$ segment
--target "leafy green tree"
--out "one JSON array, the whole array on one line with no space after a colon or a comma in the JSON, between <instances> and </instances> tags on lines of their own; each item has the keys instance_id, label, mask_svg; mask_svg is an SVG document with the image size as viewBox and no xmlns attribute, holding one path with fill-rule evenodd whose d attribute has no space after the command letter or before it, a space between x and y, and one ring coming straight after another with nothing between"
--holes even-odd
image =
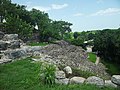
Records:
<instances>
[{"instance_id":1,"label":"leafy green tree","mask_svg":"<svg viewBox=\"0 0 120 90\"><path fill-rule=\"evenodd\" d=\"M74 35L74 39L77 39L80 35L80 33L78 32L74 32L73 37Z\"/></svg>"},{"instance_id":2,"label":"leafy green tree","mask_svg":"<svg viewBox=\"0 0 120 90\"><path fill-rule=\"evenodd\" d=\"M98 52L98 56L99 55L104 58L106 58L104 59L112 62L120 63L120 59L119 61L120 55L120 48L119 50L120 46L120 30L118 29L114 30L106 29L107 30L98 31L96 34L96 36L94 40L94 46L93 50Z\"/></svg>"},{"instance_id":3,"label":"leafy green tree","mask_svg":"<svg viewBox=\"0 0 120 90\"><path fill-rule=\"evenodd\" d=\"M21 39L26 40L30 38L32 34L33 27L28 23L27 23L21 19L20 19L18 15L17 19L15 16L11 15L12 16L9 15L6 19L6 32L10 34L16 34L17 33Z\"/></svg>"}]
</instances>

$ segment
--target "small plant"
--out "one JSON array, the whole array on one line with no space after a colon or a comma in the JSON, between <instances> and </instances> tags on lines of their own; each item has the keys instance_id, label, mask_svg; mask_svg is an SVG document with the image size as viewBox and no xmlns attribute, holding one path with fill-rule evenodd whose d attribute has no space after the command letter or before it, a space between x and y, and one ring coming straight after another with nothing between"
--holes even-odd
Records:
<instances>
[{"instance_id":1,"label":"small plant","mask_svg":"<svg viewBox=\"0 0 120 90\"><path fill-rule=\"evenodd\" d=\"M72 69L75 77L76 76L80 76L86 78L88 78L90 76L96 76L96 74L94 74L88 71L83 71L79 69L73 68Z\"/></svg>"},{"instance_id":2,"label":"small plant","mask_svg":"<svg viewBox=\"0 0 120 90\"><path fill-rule=\"evenodd\" d=\"M45 85L46 84L51 85L55 84L55 70L56 70L54 65L49 64L46 64L42 65L42 69L41 67L42 70L41 71L42 79Z\"/></svg>"}]
</instances>

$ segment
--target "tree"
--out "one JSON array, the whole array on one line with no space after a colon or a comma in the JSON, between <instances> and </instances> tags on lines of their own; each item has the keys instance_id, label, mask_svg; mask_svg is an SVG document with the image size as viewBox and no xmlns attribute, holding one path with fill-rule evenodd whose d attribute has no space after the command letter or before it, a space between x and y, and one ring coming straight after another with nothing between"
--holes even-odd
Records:
<instances>
[{"instance_id":1,"label":"tree","mask_svg":"<svg viewBox=\"0 0 120 90\"><path fill-rule=\"evenodd\" d=\"M27 23L21 19L20 19L18 15L17 19L15 16L11 15L12 16L9 15L6 19L7 23L6 21L6 32L10 34L18 34L19 36L19 38L23 39L21 40L26 40L30 38L32 34L33 27L28 23Z\"/></svg>"},{"instance_id":2,"label":"tree","mask_svg":"<svg viewBox=\"0 0 120 90\"><path fill-rule=\"evenodd\" d=\"M77 39L80 35L80 33L78 32L74 32L73 37L74 35L74 39Z\"/></svg>"},{"instance_id":3,"label":"tree","mask_svg":"<svg viewBox=\"0 0 120 90\"><path fill-rule=\"evenodd\" d=\"M113 62L120 63L120 59L119 61L120 55L120 48L119 50L120 46L120 30L118 29L114 30L106 29L107 30L98 31L96 34L96 36L94 40L94 46L93 50L98 52L98 55L106 60Z\"/></svg>"}]
</instances>

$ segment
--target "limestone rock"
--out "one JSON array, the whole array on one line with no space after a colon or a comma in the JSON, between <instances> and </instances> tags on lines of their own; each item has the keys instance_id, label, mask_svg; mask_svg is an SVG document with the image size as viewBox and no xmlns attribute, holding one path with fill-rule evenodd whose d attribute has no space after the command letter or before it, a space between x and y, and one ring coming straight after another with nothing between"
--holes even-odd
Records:
<instances>
[{"instance_id":1,"label":"limestone rock","mask_svg":"<svg viewBox=\"0 0 120 90\"><path fill-rule=\"evenodd\" d=\"M0 41L0 50L6 50L8 46L8 44L4 41Z\"/></svg>"},{"instance_id":2,"label":"limestone rock","mask_svg":"<svg viewBox=\"0 0 120 90\"><path fill-rule=\"evenodd\" d=\"M40 51L41 47L42 46L27 46L29 47L25 49L27 49L27 52L33 52L31 53L38 51Z\"/></svg>"},{"instance_id":3,"label":"limestone rock","mask_svg":"<svg viewBox=\"0 0 120 90\"><path fill-rule=\"evenodd\" d=\"M72 70L70 66L66 66L64 69L64 70L66 73L67 74L72 74Z\"/></svg>"},{"instance_id":4,"label":"limestone rock","mask_svg":"<svg viewBox=\"0 0 120 90\"><path fill-rule=\"evenodd\" d=\"M117 85L111 82L111 80L105 80L105 86L109 86L117 88Z\"/></svg>"},{"instance_id":5,"label":"limestone rock","mask_svg":"<svg viewBox=\"0 0 120 90\"><path fill-rule=\"evenodd\" d=\"M70 84L80 84L84 83L84 82L86 79L82 77L72 77L70 80Z\"/></svg>"},{"instance_id":6,"label":"limestone rock","mask_svg":"<svg viewBox=\"0 0 120 90\"><path fill-rule=\"evenodd\" d=\"M94 84L98 86L103 87L105 83L103 79L100 78L95 76L90 76L92 77L88 77L85 81L86 84Z\"/></svg>"},{"instance_id":7,"label":"limestone rock","mask_svg":"<svg viewBox=\"0 0 120 90\"><path fill-rule=\"evenodd\" d=\"M18 40L18 34L5 34L3 38L4 41L7 41Z\"/></svg>"},{"instance_id":8,"label":"limestone rock","mask_svg":"<svg viewBox=\"0 0 120 90\"><path fill-rule=\"evenodd\" d=\"M120 86L120 75L113 75L111 79L111 81L115 84Z\"/></svg>"},{"instance_id":9,"label":"limestone rock","mask_svg":"<svg viewBox=\"0 0 120 90\"><path fill-rule=\"evenodd\" d=\"M63 79L55 79L55 83L58 84L62 84L67 85L69 83L69 79L67 78Z\"/></svg>"},{"instance_id":10,"label":"limestone rock","mask_svg":"<svg viewBox=\"0 0 120 90\"><path fill-rule=\"evenodd\" d=\"M27 56L27 55L26 51L25 51L21 49L16 49L18 50L14 50L6 51L5 53L5 57L8 57L10 59L17 59L22 58Z\"/></svg>"},{"instance_id":11,"label":"limestone rock","mask_svg":"<svg viewBox=\"0 0 120 90\"><path fill-rule=\"evenodd\" d=\"M0 59L0 64L7 63L12 61L12 59L11 59L4 58Z\"/></svg>"},{"instance_id":12,"label":"limestone rock","mask_svg":"<svg viewBox=\"0 0 120 90\"><path fill-rule=\"evenodd\" d=\"M66 77L64 72L62 71L56 71L55 73L55 77L58 79L65 79Z\"/></svg>"},{"instance_id":13,"label":"limestone rock","mask_svg":"<svg viewBox=\"0 0 120 90\"><path fill-rule=\"evenodd\" d=\"M4 34L4 33L0 31L0 40L3 38Z\"/></svg>"},{"instance_id":14,"label":"limestone rock","mask_svg":"<svg viewBox=\"0 0 120 90\"><path fill-rule=\"evenodd\" d=\"M11 41L9 45L9 48L13 49L20 48L20 41L16 40L12 41Z\"/></svg>"}]
</instances>

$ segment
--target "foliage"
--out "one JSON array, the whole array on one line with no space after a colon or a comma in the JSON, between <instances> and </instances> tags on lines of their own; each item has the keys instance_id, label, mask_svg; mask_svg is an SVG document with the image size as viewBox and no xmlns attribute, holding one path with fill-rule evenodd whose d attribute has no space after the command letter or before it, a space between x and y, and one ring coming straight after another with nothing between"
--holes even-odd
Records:
<instances>
[{"instance_id":1,"label":"foliage","mask_svg":"<svg viewBox=\"0 0 120 90\"><path fill-rule=\"evenodd\" d=\"M94 85L87 85L83 84L79 85L55 85L52 87L47 86L42 84L42 82L41 84L39 79L40 75L39 77L40 68L41 64L35 63L31 63L31 59L29 58L27 58L27 59L15 61L7 64L4 64L0 65L0 90L102 90L98 87ZM101 89L103 90L116 90L115 88L109 87L104 87L104 88Z\"/></svg>"},{"instance_id":2,"label":"foliage","mask_svg":"<svg viewBox=\"0 0 120 90\"><path fill-rule=\"evenodd\" d=\"M111 75L116 75L120 74L120 68L119 64L117 64L104 60L102 60L102 63L106 66L107 70L106 71Z\"/></svg>"},{"instance_id":3,"label":"foliage","mask_svg":"<svg viewBox=\"0 0 120 90\"><path fill-rule=\"evenodd\" d=\"M79 69L73 68L72 67L73 73L74 76L78 76L82 77L87 78L90 76L96 76L96 75L88 71L83 71Z\"/></svg>"},{"instance_id":4,"label":"foliage","mask_svg":"<svg viewBox=\"0 0 120 90\"><path fill-rule=\"evenodd\" d=\"M55 66L50 64L45 63L41 63L44 65L41 65L41 70L40 71L41 73L40 74L42 75L41 80L43 79L44 84L49 85L54 85L55 83L55 70L56 70Z\"/></svg>"},{"instance_id":5,"label":"foliage","mask_svg":"<svg viewBox=\"0 0 120 90\"><path fill-rule=\"evenodd\" d=\"M28 44L31 46L44 46L48 45L48 43L42 42L40 43L32 42Z\"/></svg>"},{"instance_id":6,"label":"foliage","mask_svg":"<svg viewBox=\"0 0 120 90\"><path fill-rule=\"evenodd\" d=\"M108 62L120 63L120 59L119 61L120 57L120 29L113 30L107 29L106 30L98 31L96 34L96 36L94 40L94 46L93 50L98 52L98 56L99 55L104 58L104 59L110 61Z\"/></svg>"},{"instance_id":7,"label":"foliage","mask_svg":"<svg viewBox=\"0 0 120 90\"><path fill-rule=\"evenodd\" d=\"M96 61L96 54L92 53L88 53L89 57L88 59L92 62L95 63Z\"/></svg>"},{"instance_id":8,"label":"foliage","mask_svg":"<svg viewBox=\"0 0 120 90\"><path fill-rule=\"evenodd\" d=\"M18 17L16 18L15 16L11 15L12 16L9 15L6 19L7 22L5 23L6 25L6 32L10 34L15 34L16 32L19 36L19 38L23 39L21 40L26 40L30 38L32 35L32 33L33 27L29 25L31 24L27 23ZM12 29L12 33L11 31Z\"/></svg>"},{"instance_id":9,"label":"foliage","mask_svg":"<svg viewBox=\"0 0 120 90\"><path fill-rule=\"evenodd\" d=\"M31 11L26 10L26 6L17 4L10 3L12 2L9 0L1 0L0 3L0 21L1 19L0 23L1 31L5 32L6 33L11 33L15 34L13 33L19 34L20 38L23 39L28 39L30 34L31 36L37 34L38 34L37 40L38 39L40 40L38 41L44 42L48 42L54 39L63 39L67 37L69 37L69 33L71 32L71 28L70 27L72 24L68 22L64 21L54 21L50 19L48 13L43 12L39 10L33 8ZM6 19L6 23L3 23L3 19ZM38 27L38 29L35 28L36 24Z\"/></svg>"},{"instance_id":10,"label":"foliage","mask_svg":"<svg viewBox=\"0 0 120 90\"><path fill-rule=\"evenodd\" d=\"M79 35L80 37L80 33L78 32L74 32L73 36L75 40L76 39L78 38Z\"/></svg>"}]
</instances>

